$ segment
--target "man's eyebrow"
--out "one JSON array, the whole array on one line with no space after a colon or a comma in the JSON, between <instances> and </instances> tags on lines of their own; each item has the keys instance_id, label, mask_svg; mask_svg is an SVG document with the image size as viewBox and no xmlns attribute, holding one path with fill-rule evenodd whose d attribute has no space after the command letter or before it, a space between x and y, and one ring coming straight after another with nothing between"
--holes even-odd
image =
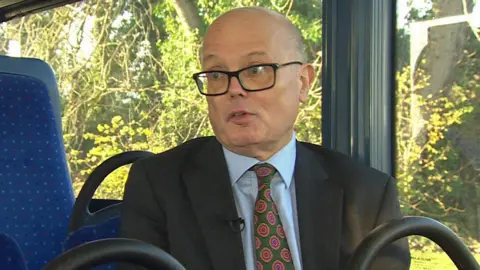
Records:
<instances>
[{"instance_id":1,"label":"man's eyebrow","mask_svg":"<svg viewBox=\"0 0 480 270\"><path fill-rule=\"evenodd\" d=\"M205 62L211 59L214 59L218 57L212 54L210 54L208 55L203 57L203 62Z\"/></svg>"},{"instance_id":2,"label":"man's eyebrow","mask_svg":"<svg viewBox=\"0 0 480 270\"><path fill-rule=\"evenodd\" d=\"M259 56L268 57L268 54L266 52L260 51L256 51L252 52L251 51L248 55L247 53L247 57Z\"/></svg>"}]
</instances>

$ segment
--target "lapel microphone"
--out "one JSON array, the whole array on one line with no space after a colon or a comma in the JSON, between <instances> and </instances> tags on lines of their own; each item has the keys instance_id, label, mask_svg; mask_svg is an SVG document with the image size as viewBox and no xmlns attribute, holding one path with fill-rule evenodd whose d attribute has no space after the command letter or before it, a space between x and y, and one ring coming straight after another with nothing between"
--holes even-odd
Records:
<instances>
[{"instance_id":1,"label":"lapel microphone","mask_svg":"<svg viewBox=\"0 0 480 270\"><path fill-rule=\"evenodd\" d=\"M245 226L245 222L243 218L239 217L236 218L231 220L228 220L229 225L232 231L237 232L241 232L244 230Z\"/></svg>"}]
</instances>

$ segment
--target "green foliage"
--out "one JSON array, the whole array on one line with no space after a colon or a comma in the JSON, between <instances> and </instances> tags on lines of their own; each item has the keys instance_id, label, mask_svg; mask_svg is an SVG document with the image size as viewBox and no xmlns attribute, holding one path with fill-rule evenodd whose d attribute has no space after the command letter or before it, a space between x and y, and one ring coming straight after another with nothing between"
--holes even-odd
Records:
<instances>
[{"instance_id":1,"label":"green foliage","mask_svg":"<svg viewBox=\"0 0 480 270\"><path fill-rule=\"evenodd\" d=\"M167 78L167 82L162 92L163 96L162 102L164 106L160 112L158 131L165 142L167 148L173 147L183 142L192 138L212 134L206 116L206 103L203 97L199 93L193 80L191 75L199 70L199 63L197 58L200 41L197 30L184 29L179 21L175 17L170 14L175 12L173 6L168 2L164 2L157 10L157 15L162 17L165 21L165 30L168 34L168 38L158 41L157 45L161 52L161 61Z\"/></svg>"},{"instance_id":2,"label":"green foliage","mask_svg":"<svg viewBox=\"0 0 480 270\"><path fill-rule=\"evenodd\" d=\"M447 254L443 253L430 252L425 250L419 251L414 250L411 255L412 259L412 263L410 269L411 270L430 270L434 269L439 270L456 270L458 269L454 264ZM480 255L475 255L476 260L480 262Z\"/></svg>"},{"instance_id":3,"label":"green foliage","mask_svg":"<svg viewBox=\"0 0 480 270\"><path fill-rule=\"evenodd\" d=\"M397 163L396 174L399 181L399 187L403 212L408 215L417 215L433 217L458 231L462 231L458 226L459 215L463 214L465 206L460 199L470 187L463 182L461 171L466 168L458 165L461 163L461 153L447 136L447 132L454 127L462 124L474 109L470 99L473 91L456 85L451 88L448 96L441 91L435 95L421 96L418 92L428 84L428 76L420 70L416 71L415 76L416 80L414 90L411 86L410 69L407 67L397 74L397 102L396 106L397 118L396 128L397 140ZM438 248L431 246L431 242L424 238L412 237L410 243L413 248L432 249ZM416 134L416 126L425 125L425 134Z\"/></svg>"},{"instance_id":4,"label":"green foliage","mask_svg":"<svg viewBox=\"0 0 480 270\"><path fill-rule=\"evenodd\" d=\"M403 212L409 215L419 215L432 217L444 223L460 235L472 248L478 252L478 218L477 209L480 202L478 176L471 164L471 156L466 155L470 148L480 145L479 137L480 132L478 116L480 112L479 92L480 80L478 73L480 66L479 56L480 44L471 32L467 39L466 45L454 66L451 83L434 94L425 96L420 92L429 86L430 77L437 74L427 74L419 68L412 74L415 80L414 87L412 87L411 72L408 66L397 73L397 102L396 106L397 164L396 174L398 178ZM425 238L410 237L410 245L415 249L439 251L438 247ZM419 127L424 127L420 132Z\"/></svg>"},{"instance_id":5,"label":"green foliage","mask_svg":"<svg viewBox=\"0 0 480 270\"><path fill-rule=\"evenodd\" d=\"M129 123L125 123L121 116L114 116L109 124L98 124L96 133L85 133L82 137L86 140L92 140L95 146L88 152L86 156L81 156L79 151L71 150L69 163L77 168L79 175L85 178L92 173L94 168L107 159L115 155L126 151L137 150L160 151L164 149L152 148L149 143L154 137L150 130L142 127L139 123L132 121ZM97 191L95 198L122 198L124 182L127 175L129 166L125 166L116 170L108 176L107 180L102 183L102 188ZM74 181L74 188L77 193L83 184L83 181Z\"/></svg>"}]
</instances>

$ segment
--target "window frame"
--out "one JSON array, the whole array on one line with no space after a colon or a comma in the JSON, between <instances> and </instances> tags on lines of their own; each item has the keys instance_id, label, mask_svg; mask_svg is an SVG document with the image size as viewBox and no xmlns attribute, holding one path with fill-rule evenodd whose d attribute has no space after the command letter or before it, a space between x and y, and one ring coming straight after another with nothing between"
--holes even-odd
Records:
<instances>
[{"instance_id":1,"label":"window frame","mask_svg":"<svg viewBox=\"0 0 480 270\"><path fill-rule=\"evenodd\" d=\"M366 0L323 0L323 38L322 89L322 140L324 146L346 154L363 163L393 176L394 172L395 145L394 130L395 104L394 100L395 78L395 19L396 1Z\"/></svg>"}]
</instances>

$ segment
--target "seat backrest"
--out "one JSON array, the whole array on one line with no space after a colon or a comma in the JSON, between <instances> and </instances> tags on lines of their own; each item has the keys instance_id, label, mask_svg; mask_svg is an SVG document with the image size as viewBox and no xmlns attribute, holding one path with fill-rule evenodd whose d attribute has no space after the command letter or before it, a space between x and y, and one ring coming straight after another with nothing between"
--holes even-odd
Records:
<instances>
[{"instance_id":1,"label":"seat backrest","mask_svg":"<svg viewBox=\"0 0 480 270\"><path fill-rule=\"evenodd\" d=\"M91 225L84 226L77 230L73 232L69 233L63 244L63 250L66 251L79 245L92 241L108 238L114 238L119 237L120 216L116 216L109 219L99 224Z\"/></svg>"},{"instance_id":2,"label":"seat backrest","mask_svg":"<svg viewBox=\"0 0 480 270\"><path fill-rule=\"evenodd\" d=\"M5 270L26 270L26 268L23 255L16 241L12 238L4 233L0 233L0 269Z\"/></svg>"},{"instance_id":3,"label":"seat backrest","mask_svg":"<svg viewBox=\"0 0 480 270\"><path fill-rule=\"evenodd\" d=\"M33 58L23 58L11 57L3 55L0 55L0 73L4 73L22 75L35 78L43 82L46 86L48 91L48 95L51 101L58 131L61 135L62 130L60 97L57 82L52 68L45 62L41 60Z\"/></svg>"},{"instance_id":4,"label":"seat backrest","mask_svg":"<svg viewBox=\"0 0 480 270\"><path fill-rule=\"evenodd\" d=\"M93 241L101 239L112 238L119 237L120 216L116 216L109 219L101 223L93 225L84 226L79 229L75 231L70 233L66 239L63 246L65 252L77 246ZM114 263L97 266L91 270L117 269Z\"/></svg>"},{"instance_id":5,"label":"seat backrest","mask_svg":"<svg viewBox=\"0 0 480 270\"><path fill-rule=\"evenodd\" d=\"M62 242L66 236L69 218L74 202L74 196L69 174L61 133L57 124L50 94L47 86L43 81L33 77L12 72L0 72L0 225L0 230L8 234L16 240L25 256L26 264L29 270L39 270L55 257L59 255L62 249ZM4 63L0 60L0 66L4 68Z\"/></svg>"}]
</instances>

